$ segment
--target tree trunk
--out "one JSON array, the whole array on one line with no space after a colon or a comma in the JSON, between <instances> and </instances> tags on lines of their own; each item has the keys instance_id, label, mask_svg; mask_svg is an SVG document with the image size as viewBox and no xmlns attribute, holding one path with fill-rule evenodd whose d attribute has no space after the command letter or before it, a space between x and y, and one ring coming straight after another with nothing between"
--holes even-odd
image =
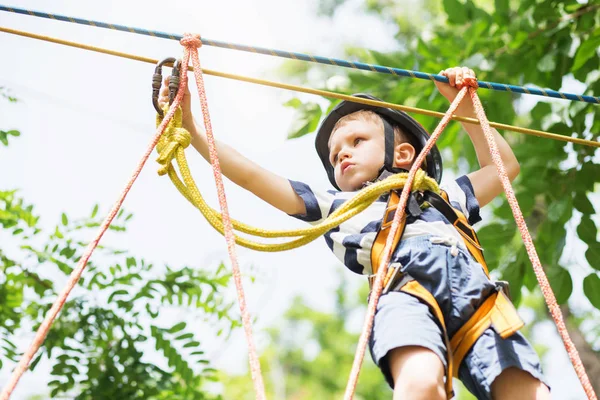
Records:
<instances>
[{"instance_id":1,"label":"tree trunk","mask_svg":"<svg viewBox=\"0 0 600 400\"><path fill-rule=\"evenodd\" d=\"M600 353L596 352L587 341L577 325L570 319L571 313L569 307L564 305L560 307L564 317L568 332L574 344L578 351L591 383L596 394L600 394Z\"/></svg>"}]
</instances>

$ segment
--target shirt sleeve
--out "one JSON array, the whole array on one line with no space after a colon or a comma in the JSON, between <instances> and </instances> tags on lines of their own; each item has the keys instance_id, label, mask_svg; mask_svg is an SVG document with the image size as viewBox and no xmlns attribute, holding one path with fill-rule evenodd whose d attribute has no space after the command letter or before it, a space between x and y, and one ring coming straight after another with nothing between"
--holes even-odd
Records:
<instances>
[{"instance_id":1,"label":"shirt sleeve","mask_svg":"<svg viewBox=\"0 0 600 400\"><path fill-rule=\"evenodd\" d=\"M302 182L289 180L295 192L301 197L304 202L306 210L306 214L296 214L291 216L306 222L313 224L317 224L324 220L328 216L335 198L335 191L313 191L310 186Z\"/></svg>"},{"instance_id":2,"label":"shirt sleeve","mask_svg":"<svg viewBox=\"0 0 600 400\"><path fill-rule=\"evenodd\" d=\"M478 222L481 221L479 204L475 196L473 187L469 179L465 174L449 184L442 187L442 189L446 191L450 202L452 206L460 210L466 217L470 225L473 225Z\"/></svg>"}]
</instances>

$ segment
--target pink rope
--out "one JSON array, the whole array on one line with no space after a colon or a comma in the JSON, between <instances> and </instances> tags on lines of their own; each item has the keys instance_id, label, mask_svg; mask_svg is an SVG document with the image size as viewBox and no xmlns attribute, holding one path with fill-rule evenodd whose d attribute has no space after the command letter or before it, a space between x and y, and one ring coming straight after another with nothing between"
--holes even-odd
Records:
<instances>
[{"instance_id":1,"label":"pink rope","mask_svg":"<svg viewBox=\"0 0 600 400\"><path fill-rule=\"evenodd\" d=\"M393 239L396 234L400 221L403 217L410 190L417 170L447 124L468 89L471 96L477 116L484 132L492 157L512 211L545 299L571 361L588 399L598 400L578 353L567 331L560 309L541 264L517 201L515 194L505 169L497 144L481 103L476 91L476 82L468 82L472 87L465 86L459 92L422 151L413 164L399 201L398 210L394 218L384 249L382 257L373 287L362 332L359 341L353 365L347 385L344 400L352 399L358 379L367 344L372 328L374 316L383 285L383 281L392 253Z\"/></svg>"},{"instance_id":2,"label":"pink rope","mask_svg":"<svg viewBox=\"0 0 600 400\"><path fill-rule=\"evenodd\" d=\"M549 309L551 315L555 323L574 368L587 396L591 400L597 400L597 397L591 384L577 350L570 337L564 322L563 317L540 261L515 195L504 165L502 161L500 153L488 120L475 88L470 88L470 94L479 120L483 129L490 151L495 166L505 192L530 260L532 263L535 274Z\"/></svg>"},{"instance_id":3,"label":"pink rope","mask_svg":"<svg viewBox=\"0 0 600 400\"><path fill-rule=\"evenodd\" d=\"M120 209L127 195L164 131L169 121L173 116L184 95L185 91L181 89L178 94L164 119L157 129L155 134L138 164L122 192L105 219L101 225L96 236L88 245L77 265L73 270L65 286L46 315L27 351L23 355L13 372L7 384L0 394L0 400L8 400L13 391L24 372L28 369L30 363L45 339L54 320L64 305L71 291L76 285L88 261L103 235L107 230Z\"/></svg>"},{"instance_id":4,"label":"pink rope","mask_svg":"<svg viewBox=\"0 0 600 400\"><path fill-rule=\"evenodd\" d=\"M210 119L202 72L197 49L202 45L200 35L185 34L180 43L185 46L185 54L191 53L197 87L204 119L211 163L216 184L225 236L229 255L232 266L235 285L245 333L248 346L251 374L257 399L266 399L265 390L259 362L253 339L251 322L246 303L235 247L235 239L229 213L216 146ZM187 79L187 74L183 74L179 91L184 92ZM187 67L189 63L183 62L182 72Z\"/></svg>"},{"instance_id":5,"label":"pink rope","mask_svg":"<svg viewBox=\"0 0 600 400\"><path fill-rule=\"evenodd\" d=\"M378 301L382 291L383 283L391 257L394 238L404 215L406 206L415 175L429 152L451 119L452 115L466 94L467 87L463 87L459 92L447 111L413 164L411 168L406 182L403 188L397 209L384 248L381 260L377 272L364 322L363 329L360 337L348 383L346 389L344 399L351 400L354 394L366 348L371 332L375 313Z\"/></svg>"}]
</instances>

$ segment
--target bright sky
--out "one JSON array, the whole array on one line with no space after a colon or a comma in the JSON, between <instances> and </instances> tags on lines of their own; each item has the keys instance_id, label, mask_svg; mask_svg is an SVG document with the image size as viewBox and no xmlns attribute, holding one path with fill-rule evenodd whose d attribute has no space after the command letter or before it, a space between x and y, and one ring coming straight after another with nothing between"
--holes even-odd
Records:
<instances>
[{"instance_id":1,"label":"bright sky","mask_svg":"<svg viewBox=\"0 0 600 400\"><path fill-rule=\"evenodd\" d=\"M94 204L100 203L105 213L117 197L154 132L154 111L150 103L152 65L1 33L0 86L8 87L22 101L15 105L4 105L0 111L1 129L19 129L23 136L11 141L10 149L0 148L0 189L19 188L22 196L35 206L44 227L53 227L63 211L74 217L88 215ZM273 0L221 2L171 1L111 1L91 2L12 0L6 5L174 33L195 32L211 39L342 58L343 43L384 51L395 48L393 28L364 13L354 0L342 8L333 20L315 18L315 1L286 2ZM324 188L329 185L313 149L313 135L291 141L285 140L294 114L281 105L294 93L206 76L207 93L215 135L258 163L292 179L307 181ZM166 177L158 177L153 155L125 202L125 208L135 214L126 235L108 235L106 240L154 262L203 268L228 259L224 241L183 198ZM263 254L237 247L242 269L259 276L256 284L245 283L250 313L259 319L254 327L258 347L266 343L260 330L275 323L295 295L302 295L311 304L330 309L340 270L354 285L363 281L345 270L320 240L293 252ZM0 25L155 58L181 55L181 45L172 41L1 12ZM204 46L200 53L203 67L280 81L274 72L282 59ZM304 226L230 184L225 183L232 217L261 227L284 228ZM208 338L203 344L217 366L232 372L246 371L245 344L241 330L227 343ZM212 205L217 207L212 171L191 148L187 153L191 168L202 192ZM556 398L569 399L578 389L569 365L566 372L550 367L547 372L554 385ZM39 392L40 373L26 373L13 398ZM2 371L0 382L6 379L8 371Z\"/></svg>"}]
</instances>

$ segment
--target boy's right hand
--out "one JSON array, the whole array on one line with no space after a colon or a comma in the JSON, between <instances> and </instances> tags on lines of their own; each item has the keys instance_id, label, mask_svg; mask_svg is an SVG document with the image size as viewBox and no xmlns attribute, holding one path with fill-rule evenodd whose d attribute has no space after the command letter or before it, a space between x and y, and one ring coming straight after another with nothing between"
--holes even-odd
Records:
<instances>
[{"instance_id":1,"label":"boy's right hand","mask_svg":"<svg viewBox=\"0 0 600 400\"><path fill-rule=\"evenodd\" d=\"M194 127L194 121L193 116L191 110L191 94L188 86L186 85L185 93L183 97L181 105L182 111L182 123L183 127L189 131ZM166 76L163 80L159 94L158 102L161 109L163 109L165 105L169 103L169 86L170 76Z\"/></svg>"}]
</instances>

